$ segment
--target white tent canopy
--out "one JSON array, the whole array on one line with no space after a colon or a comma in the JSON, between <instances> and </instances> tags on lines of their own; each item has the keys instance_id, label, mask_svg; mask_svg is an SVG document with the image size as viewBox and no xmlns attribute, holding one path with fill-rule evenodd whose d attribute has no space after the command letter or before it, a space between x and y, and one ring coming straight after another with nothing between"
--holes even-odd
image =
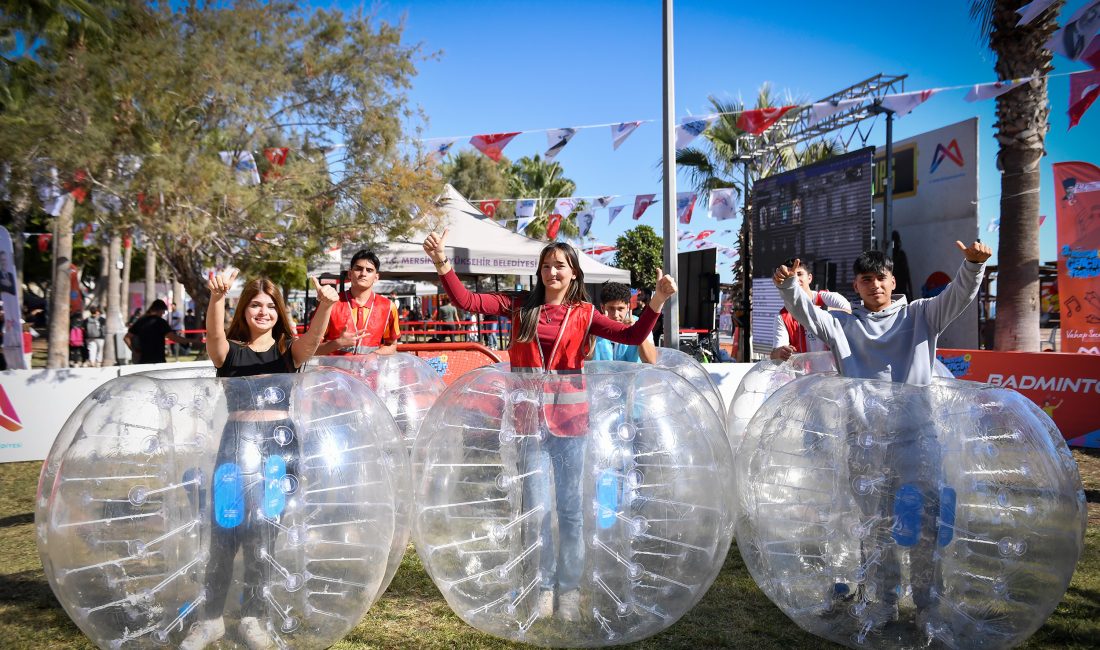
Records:
<instances>
[{"instance_id":1,"label":"white tent canopy","mask_svg":"<svg viewBox=\"0 0 1100 650\"><path fill-rule=\"evenodd\" d=\"M459 276L491 276L508 275L531 276L537 274L538 256L546 242L529 238L514 232L489 219L448 183L438 201L449 231L446 241L446 252ZM435 266L423 251L422 243L428 233L417 231L406 240L382 243L375 246L374 251L380 258L382 278L436 278ZM630 271L605 265L578 251L586 283L613 281L630 284Z\"/></svg>"}]
</instances>

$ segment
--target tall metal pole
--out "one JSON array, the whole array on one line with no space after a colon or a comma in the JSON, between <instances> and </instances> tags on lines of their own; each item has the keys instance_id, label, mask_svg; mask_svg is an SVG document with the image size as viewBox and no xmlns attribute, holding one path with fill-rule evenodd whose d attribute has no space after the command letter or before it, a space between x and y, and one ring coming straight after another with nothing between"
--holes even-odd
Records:
<instances>
[{"instance_id":1,"label":"tall metal pole","mask_svg":"<svg viewBox=\"0 0 1100 650\"><path fill-rule=\"evenodd\" d=\"M663 149L663 214L665 249L664 254L664 272L679 280L677 249L678 236L676 212L677 192L676 187L675 136L674 50L673 43L673 0L663 0L663 126L664 130ZM679 295L673 295L664 309L664 346L679 349Z\"/></svg>"},{"instance_id":2,"label":"tall metal pole","mask_svg":"<svg viewBox=\"0 0 1100 650\"><path fill-rule=\"evenodd\" d=\"M893 119L894 111L886 109L886 142L885 146L886 166L884 189L883 220L883 236L881 249L885 254L890 254L892 209L893 181Z\"/></svg>"}]
</instances>

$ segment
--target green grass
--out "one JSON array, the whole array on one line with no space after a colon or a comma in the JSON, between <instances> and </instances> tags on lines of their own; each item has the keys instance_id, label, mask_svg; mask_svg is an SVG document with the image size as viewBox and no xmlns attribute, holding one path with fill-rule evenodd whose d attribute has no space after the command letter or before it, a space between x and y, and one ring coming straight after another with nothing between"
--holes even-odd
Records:
<instances>
[{"instance_id":1,"label":"green grass","mask_svg":"<svg viewBox=\"0 0 1100 650\"><path fill-rule=\"evenodd\" d=\"M37 553L34 534L33 503L39 467L37 463L0 464L0 576L0 647L11 649L94 648L60 607L47 584ZM754 650L795 650L826 647L829 643L803 632L771 604L750 578L737 551L733 548L715 584L697 606L664 633L628 647L654 649L750 648ZM350 634L333 647L342 650L409 648L451 648L474 649L517 648L526 646L502 641L469 627L453 614L424 570L411 548L387 593ZM1090 648L1100 642L1100 453L1075 452L1090 501L1090 520L1086 538L1086 547L1067 594L1051 618L1023 648Z\"/></svg>"}]
</instances>

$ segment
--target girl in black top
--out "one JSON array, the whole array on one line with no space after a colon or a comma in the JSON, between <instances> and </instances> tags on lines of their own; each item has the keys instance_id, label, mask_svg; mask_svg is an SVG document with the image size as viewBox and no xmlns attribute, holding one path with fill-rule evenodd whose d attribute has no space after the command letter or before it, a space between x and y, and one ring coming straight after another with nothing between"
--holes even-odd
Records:
<instances>
[{"instance_id":1,"label":"girl in black top","mask_svg":"<svg viewBox=\"0 0 1100 650\"><path fill-rule=\"evenodd\" d=\"M297 339L278 288L264 277L246 283L227 332L224 327L224 300L238 273L234 270L221 275L210 274L208 283L211 299L206 318L207 351L220 377L257 377L225 383L229 414L221 439L210 491L212 513L210 555L205 574L204 619L194 626L179 648L183 650L200 650L225 635L223 612L232 576L234 558L243 545L244 574L239 638L248 648L273 647L273 639L264 622L264 586L276 579L291 591L302 585L286 583L300 576L285 577L266 570L273 550L286 495L297 490L298 443L293 422L288 417L294 373L313 355L328 324L331 307L339 299L333 287L323 287L312 277L320 301L307 333Z\"/></svg>"}]
</instances>

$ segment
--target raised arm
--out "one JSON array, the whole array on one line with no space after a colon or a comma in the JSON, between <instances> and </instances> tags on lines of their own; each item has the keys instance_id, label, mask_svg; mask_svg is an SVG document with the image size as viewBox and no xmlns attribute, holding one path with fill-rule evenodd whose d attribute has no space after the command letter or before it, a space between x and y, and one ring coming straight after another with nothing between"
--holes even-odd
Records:
<instances>
[{"instance_id":1,"label":"raised arm","mask_svg":"<svg viewBox=\"0 0 1100 650\"><path fill-rule=\"evenodd\" d=\"M221 368L229 352L229 343L226 335L224 323L225 315L225 298L237 277L238 269L231 269L221 274L215 274L212 270L208 277L208 289L210 293L210 298L206 314L206 347L208 356L216 368Z\"/></svg>"},{"instance_id":2,"label":"raised arm","mask_svg":"<svg viewBox=\"0 0 1100 650\"><path fill-rule=\"evenodd\" d=\"M806 330L827 343L831 348L835 349L835 343L843 334L839 323L828 311L817 308L814 303L798 285L796 275L797 271L800 267L800 260L796 259L791 267L783 265L777 268L773 275L773 281L777 287L787 309Z\"/></svg>"},{"instance_id":3,"label":"raised arm","mask_svg":"<svg viewBox=\"0 0 1100 650\"><path fill-rule=\"evenodd\" d=\"M660 316L660 312L667 299L677 292L677 285L672 276L666 275L658 267L656 289L652 298L637 320L630 326L614 321L600 313L595 313L590 329L593 334L615 342L631 345L641 345L650 335Z\"/></svg>"},{"instance_id":4,"label":"raised arm","mask_svg":"<svg viewBox=\"0 0 1100 650\"><path fill-rule=\"evenodd\" d=\"M955 244L963 254L964 260L951 283L938 295L930 299L922 300L925 319L932 331L941 332L970 305L977 295L981 279L984 274L984 265L992 253L991 248L977 240L969 247L964 245L960 240Z\"/></svg>"},{"instance_id":5,"label":"raised arm","mask_svg":"<svg viewBox=\"0 0 1100 650\"><path fill-rule=\"evenodd\" d=\"M296 339L291 346L292 358L296 369L300 367L311 357L316 353L328 324L332 307L339 299L337 292L332 286L321 286L316 277L310 277L318 297L318 305L305 335Z\"/></svg>"},{"instance_id":6,"label":"raised arm","mask_svg":"<svg viewBox=\"0 0 1100 650\"><path fill-rule=\"evenodd\" d=\"M487 315L506 315L510 313L512 305L511 297L498 293L476 293L468 291L458 277L445 253L445 239L450 229L445 229L442 234L433 232L428 235L423 244L424 250L435 266L445 291L457 308Z\"/></svg>"}]
</instances>

